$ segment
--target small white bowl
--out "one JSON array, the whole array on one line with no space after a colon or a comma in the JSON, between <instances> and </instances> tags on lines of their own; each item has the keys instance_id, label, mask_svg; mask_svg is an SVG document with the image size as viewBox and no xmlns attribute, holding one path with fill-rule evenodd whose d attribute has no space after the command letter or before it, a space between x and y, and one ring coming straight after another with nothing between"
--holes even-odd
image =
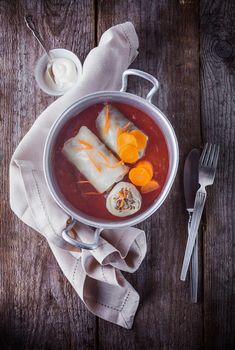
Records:
<instances>
[{"instance_id":1,"label":"small white bowl","mask_svg":"<svg viewBox=\"0 0 235 350\"><path fill-rule=\"evenodd\" d=\"M50 50L50 52L54 58L65 58L69 59L75 63L77 70L77 79L74 83L70 88L66 90L60 91L54 89L46 83L45 78L45 74L48 62L48 58L46 54L45 54L41 57L39 59L36 64L35 70L34 72L36 81L39 86L43 91L49 95L56 96L60 96L76 85L81 76L82 72L82 65L78 57L72 52L68 50L60 48L56 49L54 49Z\"/></svg>"}]
</instances>

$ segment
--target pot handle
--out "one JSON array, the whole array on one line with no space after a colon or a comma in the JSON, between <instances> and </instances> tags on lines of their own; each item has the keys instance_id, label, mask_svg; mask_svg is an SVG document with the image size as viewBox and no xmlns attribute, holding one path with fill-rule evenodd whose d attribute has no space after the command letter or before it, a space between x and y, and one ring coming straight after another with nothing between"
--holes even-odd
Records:
<instances>
[{"instance_id":1,"label":"pot handle","mask_svg":"<svg viewBox=\"0 0 235 350\"><path fill-rule=\"evenodd\" d=\"M104 228L97 228L94 233L95 238L93 243L84 243L80 241L76 240L71 237L70 238L69 231L74 227L77 222L75 219L71 219L73 220L71 222L67 224L67 226L63 229L62 234L63 239L67 242L78 248L89 250L93 250L97 248L98 246L100 235L103 229Z\"/></svg>"},{"instance_id":2,"label":"pot handle","mask_svg":"<svg viewBox=\"0 0 235 350\"><path fill-rule=\"evenodd\" d=\"M121 92L125 92L127 89L128 76L131 75L137 76L145 79L149 81L153 84L153 88L151 89L147 95L146 100L150 103L153 96L157 91L159 87L159 83L157 79L153 76L148 73L144 72L140 70L133 69L129 69L125 71L124 72L122 76L122 86L120 90Z\"/></svg>"}]
</instances>

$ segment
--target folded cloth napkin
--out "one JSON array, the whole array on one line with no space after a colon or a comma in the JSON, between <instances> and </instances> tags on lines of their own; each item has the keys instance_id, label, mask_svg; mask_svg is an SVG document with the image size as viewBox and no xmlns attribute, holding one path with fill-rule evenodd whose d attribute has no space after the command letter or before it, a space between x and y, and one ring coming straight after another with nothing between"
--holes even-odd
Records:
<instances>
[{"instance_id":1,"label":"folded cloth napkin","mask_svg":"<svg viewBox=\"0 0 235 350\"><path fill-rule=\"evenodd\" d=\"M30 130L23 139L17 148L12 158L10 166L10 204L12 209L19 218L28 225L45 236L63 272L75 289L89 310L94 314L104 319L129 329L132 327L134 317L139 301L139 295L123 276L120 270L132 272L138 268L146 253L146 241L144 232L135 228L129 228L114 230L106 230L102 232L98 248L92 251L73 249L65 242L61 236L62 229L66 226L68 216L54 201L47 188L43 172L43 150L47 135L54 121L64 110L81 97L89 93L104 90L116 90L120 88L122 73L137 56L138 38L134 28L130 21L113 27L106 31L101 38L99 45L90 52L83 65L83 74L78 85L54 102L39 116ZM89 242L93 240L94 233L92 229L82 224L75 226L76 235L85 242Z\"/></svg>"}]
</instances>

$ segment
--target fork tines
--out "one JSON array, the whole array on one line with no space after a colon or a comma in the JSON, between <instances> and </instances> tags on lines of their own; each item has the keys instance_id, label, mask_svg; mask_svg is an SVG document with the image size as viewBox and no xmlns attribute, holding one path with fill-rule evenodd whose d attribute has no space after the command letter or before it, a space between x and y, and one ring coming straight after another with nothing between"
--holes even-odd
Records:
<instances>
[{"instance_id":1,"label":"fork tines","mask_svg":"<svg viewBox=\"0 0 235 350\"><path fill-rule=\"evenodd\" d=\"M199 161L200 166L203 166L216 168L217 166L219 154L219 146L215 144L209 144L207 143L204 148Z\"/></svg>"}]
</instances>

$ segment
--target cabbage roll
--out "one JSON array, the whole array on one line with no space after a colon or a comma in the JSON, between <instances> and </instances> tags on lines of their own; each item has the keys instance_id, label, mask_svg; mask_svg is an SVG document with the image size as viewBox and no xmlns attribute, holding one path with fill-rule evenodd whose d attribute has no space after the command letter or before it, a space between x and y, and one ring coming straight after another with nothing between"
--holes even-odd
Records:
<instances>
[{"instance_id":1,"label":"cabbage roll","mask_svg":"<svg viewBox=\"0 0 235 350\"><path fill-rule=\"evenodd\" d=\"M91 130L84 126L82 126L76 136L66 141L63 147L62 152L71 163L73 163L80 172L93 186L99 193L103 193L113 186L117 182L121 181L129 169L123 162L118 160L97 137Z\"/></svg>"},{"instance_id":2,"label":"cabbage roll","mask_svg":"<svg viewBox=\"0 0 235 350\"><path fill-rule=\"evenodd\" d=\"M106 104L99 114L96 121L96 126L100 137L105 144L115 153L120 156L120 145L118 145L118 137L123 133L129 133L134 135L137 131L138 135L138 139L140 135L141 137L143 146L138 145L138 149L137 160L143 156L147 143L148 138L146 134L145 134L140 130L116 108L109 104Z\"/></svg>"},{"instance_id":3,"label":"cabbage roll","mask_svg":"<svg viewBox=\"0 0 235 350\"><path fill-rule=\"evenodd\" d=\"M126 182L120 182L115 185L109 194L106 201L106 207L109 212L114 215L119 217L123 217L131 215L137 212L141 208L142 200L141 194L139 192L133 184Z\"/></svg>"}]
</instances>

